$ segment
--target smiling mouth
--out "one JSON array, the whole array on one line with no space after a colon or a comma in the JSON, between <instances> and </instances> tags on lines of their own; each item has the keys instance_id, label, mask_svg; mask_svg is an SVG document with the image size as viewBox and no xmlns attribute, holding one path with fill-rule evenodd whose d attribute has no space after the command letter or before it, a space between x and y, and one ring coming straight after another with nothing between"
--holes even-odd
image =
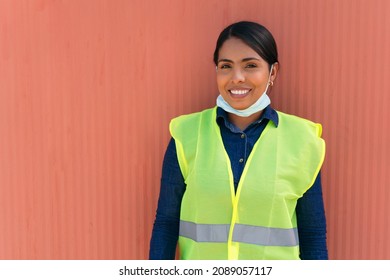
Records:
<instances>
[{"instance_id":1,"label":"smiling mouth","mask_svg":"<svg viewBox=\"0 0 390 280\"><path fill-rule=\"evenodd\" d=\"M231 89L233 90L228 90L230 94L236 97L243 97L247 95L251 90L249 89L238 89L240 90L236 89Z\"/></svg>"}]
</instances>

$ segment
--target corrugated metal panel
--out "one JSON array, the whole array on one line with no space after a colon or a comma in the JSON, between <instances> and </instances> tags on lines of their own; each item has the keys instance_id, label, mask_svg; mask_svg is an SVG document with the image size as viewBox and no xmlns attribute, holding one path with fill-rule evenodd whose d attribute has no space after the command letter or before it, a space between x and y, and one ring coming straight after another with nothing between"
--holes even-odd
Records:
<instances>
[{"instance_id":1,"label":"corrugated metal panel","mask_svg":"<svg viewBox=\"0 0 390 280\"><path fill-rule=\"evenodd\" d=\"M329 243L330 257L338 259L390 259L389 227L390 221L386 214L390 210L387 202L390 198L388 187L390 158L388 124L389 114L386 108L390 101L386 90L389 85L389 56L390 40L388 30L390 23L386 15L390 10L390 3L382 1L291 1L296 3L288 18L284 17L284 24L278 24L282 41L282 73L277 94L282 96L276 100L282 109L322 122L328 150L323 176L327 215L329 227Z\"/></svg>"},{"instance_id":2,"label":"corrugated metal panel","mask_svg":"<svg viewBox=\"0 0 390 280\"><path fill-rule=\"evenodd\" d=\"M324 192L328 223L330 257L334 259L390 259L390 222L388 217L390 194L388 189L390 160L388 113L386 107L389 103L389 54L390 2L385 0L363 1L319 1L301 0L247 1L178 1L61 1L0 1L0 249L0 259L147 259L148 245L158 196L161 164L168 138L168 122L174 116L212 106L216 96L215 75L212 63L212 54L216 38L226 24L243 19L256 20L270 28L277 40L280 52L281 71L271 96L275 107L322 123L328 151L323 173Z\"/></svg>"}]
</instances>

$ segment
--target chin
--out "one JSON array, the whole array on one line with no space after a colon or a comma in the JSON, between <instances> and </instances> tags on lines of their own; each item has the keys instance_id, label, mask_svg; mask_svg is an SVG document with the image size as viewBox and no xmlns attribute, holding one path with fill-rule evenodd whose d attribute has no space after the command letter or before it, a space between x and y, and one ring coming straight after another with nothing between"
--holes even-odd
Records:
<instances>
[{"instance_id":1,"label":"chin","mask_svg":"<svg viewBox=\"0 0 390 280\"><path fill-rule=\"evenodd\" d=\"M231 104L232 107L237 110L244 110L250 107L252 105L245 105L235 106Z\"/></svg>"}]
</instances>

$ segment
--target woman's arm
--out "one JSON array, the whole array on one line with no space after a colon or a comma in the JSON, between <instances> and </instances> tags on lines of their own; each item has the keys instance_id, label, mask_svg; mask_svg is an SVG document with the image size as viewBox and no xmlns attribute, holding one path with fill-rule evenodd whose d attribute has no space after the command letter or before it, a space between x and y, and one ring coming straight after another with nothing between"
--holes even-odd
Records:
<instances>
[{"instance_id":1,"label":"woman's arm","mask_svg":"<svg viewBox=\"0 0 390 280\"><path fill-rule=\"evenodd\" d=\"M175 259L176 247L178 238L179 230L180 213L181 201L186 187L177 158L175 143L174 139L171 138L164 157L160 190L157 210L150 243L149 259L154 260Z\"/></svg>"},{"instance_id":2,"label":"woman's arm","mask_svg":"<svg viewBox=\"0 0 390 280\"><path fill-rule=\"evenodd\" d=\"M321 175L319 173L312 187L298 200L296 209L299 239L300 245L300 258L304 260L323 260L328 259L328 255L326 239L326 222L321 183Z\"/></svg>"}]
</instances>

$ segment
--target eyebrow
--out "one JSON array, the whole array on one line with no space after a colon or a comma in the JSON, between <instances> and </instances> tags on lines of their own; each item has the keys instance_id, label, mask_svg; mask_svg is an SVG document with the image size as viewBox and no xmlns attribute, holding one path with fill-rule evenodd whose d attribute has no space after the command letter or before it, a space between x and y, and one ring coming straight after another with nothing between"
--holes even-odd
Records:
<instances>
[{"instance_id":1,"label":"eyebrow","mask_svg":"<svg viewBox=\"0 0 390 280\"><path fill-rule=\"evenodd\" d=\"M245 62L253 60L255 60L259 61L259 59L254 57L250 57L242 59L241 63L242 62ZM233 63L233 61L229 59L222 59L218 60L218 63L222 62L226 62Z\"/></svg>"}]
</instances>

